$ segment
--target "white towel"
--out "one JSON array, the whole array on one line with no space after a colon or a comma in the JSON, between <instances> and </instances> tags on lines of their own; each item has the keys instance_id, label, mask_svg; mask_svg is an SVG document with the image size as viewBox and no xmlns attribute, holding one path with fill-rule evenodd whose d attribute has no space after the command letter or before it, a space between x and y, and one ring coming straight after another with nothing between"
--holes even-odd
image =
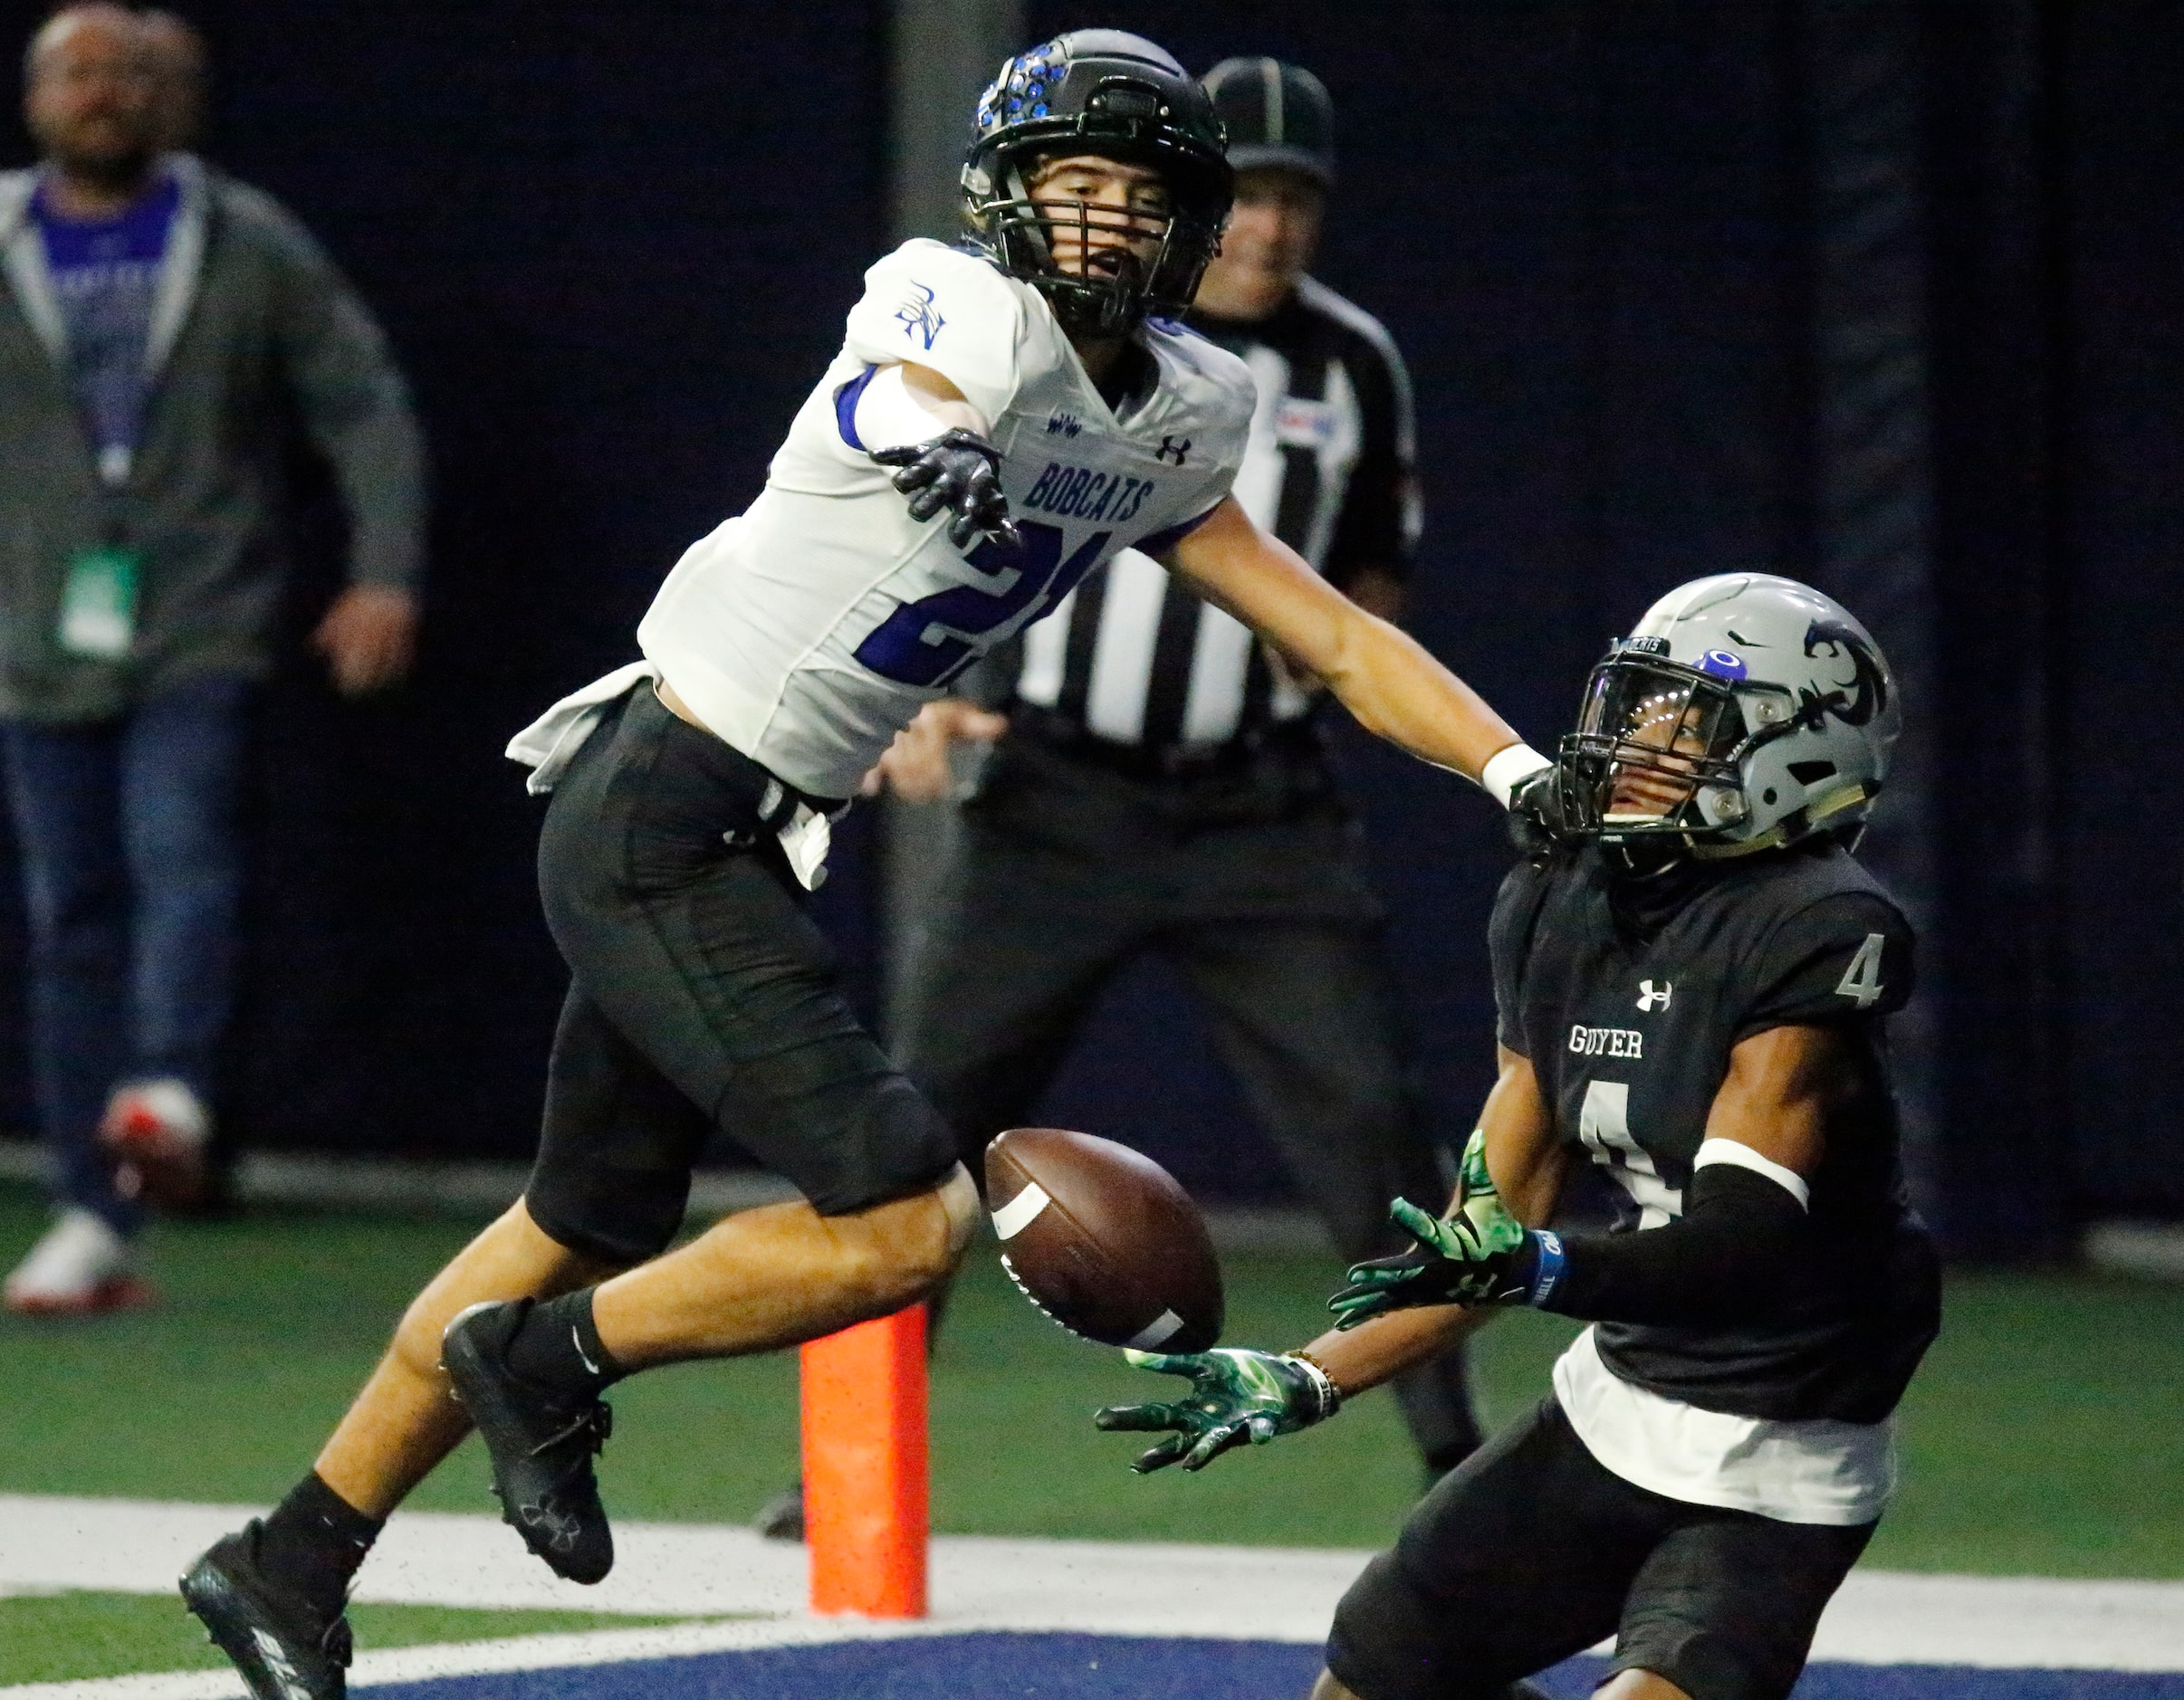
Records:
<instances>
[{"instance_id":1,"label":"white towel","mask_svg":"<svg viewBox=\"0 0 2184 1700\"><path fill-rule=\"evenodd\" d=\"M513 737L505 749L506 758L532 769L525 787L532 795L549 794L611 702L625 695L641 681L657 680L658 668L648 660L640 660L618 668L557 702L545 713Z\"/></svg>"},{"instance_id":2,"label":"white towel","mask_svg":"<svg viewBox=\"0 0 2184 1700\"><path fill-rule=\"evenodd\" d=\"M507 758L532 769L525 788L532 795L549 794L605 713L606 708L640 683L657 681L660 670L650 660L640 660L618 668L557 702L545 713L510 740L505 751ZM817 891L828 877L825 864L830 845L830 817L800 802L790 820L776 832L793 873L806 890Z\"/></svg>"}]
</instances>

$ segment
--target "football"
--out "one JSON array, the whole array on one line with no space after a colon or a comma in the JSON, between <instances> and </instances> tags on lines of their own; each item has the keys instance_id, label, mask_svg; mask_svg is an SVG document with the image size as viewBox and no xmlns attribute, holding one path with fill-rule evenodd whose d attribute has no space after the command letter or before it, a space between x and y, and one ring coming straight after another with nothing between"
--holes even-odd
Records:
<instances>
[{"instance_id":1,"label":"football","mask_svg":"<svg viewBox=\"0 0 2184 1700\"><path fill-rule=\"evenodd\" d=\"M1098 1342L1148 1351L1193 1351L1212 1347L1221 1333L1224 1309L1221 1272L1203 1218L1184 1190L1159 1164L1124 1145L1079 1132L1048 1127L1007 1130L989 1143L984 1159L989 1203L1006 1271L1034 1304L1064 1328Z\"/></svg>"}]
</instances>

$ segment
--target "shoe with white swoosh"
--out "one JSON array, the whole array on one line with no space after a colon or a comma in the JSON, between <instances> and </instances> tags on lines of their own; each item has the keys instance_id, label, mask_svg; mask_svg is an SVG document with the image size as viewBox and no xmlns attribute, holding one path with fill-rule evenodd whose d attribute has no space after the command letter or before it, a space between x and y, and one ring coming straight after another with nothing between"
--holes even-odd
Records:
<instances>
[{"instance_id":1,"label":"shoe with white swoosh","mask_svg":"<svg viewBox=\"0 0 2184 1700\"><path fill-rule=\"evenodd\" d=\"M603 1580L613 1563L612 1536L598 1490L592 1462L611 1431L611 1410L594 1396L570 1398L535 1386L515 1375L506 1362L507 1347L530 1306L524 1302L474 1304L456 1315L444 1333L442 1362L458 1399L487 1447L493 1466L493 1492L503 1502L503 1517L558 1576L583 1584Z\"/></svg>"}]
</instances>

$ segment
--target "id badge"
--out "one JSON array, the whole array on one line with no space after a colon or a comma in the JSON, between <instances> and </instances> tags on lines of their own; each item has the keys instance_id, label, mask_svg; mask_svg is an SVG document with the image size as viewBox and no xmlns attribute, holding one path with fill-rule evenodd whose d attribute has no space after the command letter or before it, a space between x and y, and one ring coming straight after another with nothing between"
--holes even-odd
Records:
<instances>
[{"instance_id":1,"label":"id badge","mask_svg":"<svg viewBox=\"0 0 2184 1700\"><path fill-rule=\"evenodd\" d=\"M57 643L64 653L87 659L111 661L125 657L131 648L136 632L140 558L135 551L115 547L88 549L72 559L62 594Z\"/></svg>"}]
</instances>

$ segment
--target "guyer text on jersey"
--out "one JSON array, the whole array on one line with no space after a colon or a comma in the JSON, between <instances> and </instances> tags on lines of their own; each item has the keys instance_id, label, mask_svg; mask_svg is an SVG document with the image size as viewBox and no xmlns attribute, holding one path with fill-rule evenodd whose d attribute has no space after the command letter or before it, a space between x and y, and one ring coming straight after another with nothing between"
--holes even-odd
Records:
<instances>
[{"instance_id":1,"label":"guyer text on jersey","mask_svg":"<svg viewBox=\"0 0 2184 1700\"><path fill-rule=\"evenodd\" d=\"M1643 1057L1643 1034L1640 1030L1573 1025L1568 1040L1568 1050L1576 1055L1637 1058Z\"/></svg>"}]
</instances>

